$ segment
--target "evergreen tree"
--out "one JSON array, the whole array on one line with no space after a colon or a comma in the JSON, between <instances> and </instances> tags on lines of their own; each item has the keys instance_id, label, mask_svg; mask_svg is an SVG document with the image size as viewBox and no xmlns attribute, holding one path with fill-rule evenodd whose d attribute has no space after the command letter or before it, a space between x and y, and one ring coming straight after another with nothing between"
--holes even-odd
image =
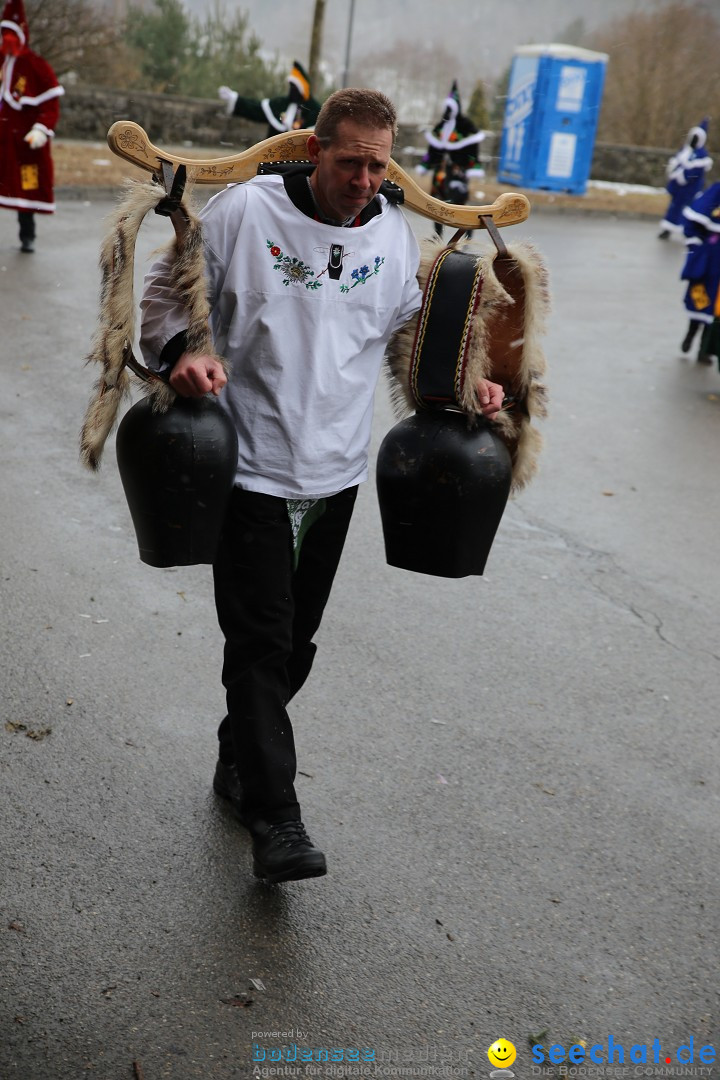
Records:
<instances>
[{"instance_id":1,"label":"evergreen tree","mask_svg":"<svg viewBox=\"0 0 720 1080\"><path fill-rule=\"evenodd\" d=\"M181 0L154 0L154 10L146 12L141 7L129 6L126 27L126 39L131 48L138 54L140 71L145 84L143 88L159 92L183 94L183 80L191 51L191 28Z\"/></svg>"},{"instance_id":2,"label":"evergreen tree","mask_svg":"<svg viewBox=\"0 0 720 1080\"><path fill-rule=\"evenodd\" d=\"M203 20L193 19L191 23L191 46L184 81L184 93L199 97L216 97L218 85L229 85L243 96L260 98L280 95L286 91L287 79L287 64L281 65L278 60L268 61L261 56L262 41L249 30L247 12L237 11L231 17L227 14L222 3L218 0L214 8Z\"/></svg>"},{"instance_id":3,"label":"evergreen tree","mask_svg":"<svg viewBox=\"0 0 720 1080\"><path fill-rule=\"evenodd\" d=\"M509 89L511 73L511 64L508 65L495 83L494 94L490 116L492 129L500 132L503 127Z\"/></svg>"},{"instance_id":4,"label":"evergreen tree","mask_svg":"<svg viewBox=\"0 0 720 1080\"><path fill-rule=\"evenodd\" d=\"M220 0L203 19L188 15L182 0L153 0L153 8L148 11L135 6L130 6L126 27L126 39L140 73L139 89L196 97L216 97L218 85L229 85L244 97L269 97L283 93L286 85L286 66L262 58L260 39L249 31L247 13L237 12L231 17Z\"/></svg>"},{"instance_id":5,"label":"evergreen tree","mask_svg":"<svg viewBox=\"0 0 720 1080\"><path fill-rule=\"evenodd\" d=\"M485 98L485 87L483 82L479 80L473 89L467 109L467 115L479 130L488 130L490 126L490 120Z\"/></svg>"}]
</instances>

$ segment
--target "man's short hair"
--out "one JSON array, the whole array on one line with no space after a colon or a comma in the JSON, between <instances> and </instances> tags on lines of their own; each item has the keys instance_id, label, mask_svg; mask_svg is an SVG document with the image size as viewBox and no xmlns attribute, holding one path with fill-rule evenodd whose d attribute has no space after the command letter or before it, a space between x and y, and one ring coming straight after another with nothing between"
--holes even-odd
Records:
<instances>
[{"instance_id":1,"label":"man's short hair","mask_svg":"<svg viewBox=\"0 0 720 1080\"><path fill-rule=\"evenodd\" d=\"M315 136L321 144L328 144L336 138L338 124L345 119L376 129L390 129L394 145L397 128L397 115L395 107L387 96L376 90L365 88L345 88L336 91L329 96L323 104L314 127Z\"/></svg>"}]
</instances>

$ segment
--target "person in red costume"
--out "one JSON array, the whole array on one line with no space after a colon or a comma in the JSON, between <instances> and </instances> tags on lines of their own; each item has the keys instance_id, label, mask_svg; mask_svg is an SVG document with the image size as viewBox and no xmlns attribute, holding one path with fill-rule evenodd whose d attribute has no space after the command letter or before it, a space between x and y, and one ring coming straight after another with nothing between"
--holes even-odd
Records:
<instances>
[{"instance_id":1,"label":"person in red costume","mask_svg":"<svg viewBox=\"0 0 720 1080\"><path fill-rule=\"evenodd\" d=\"M0 207L15 210L18 214L21 251L30 253L34 250L36 213L52 213L55 209L53 186L54 175L50 144L59 116L59 98L64 91L50 65L28 47L29 31L22 0L7 0L0 23L2 42L0 49L2 64L0 79Z\"/></svg>"}]
</instances>

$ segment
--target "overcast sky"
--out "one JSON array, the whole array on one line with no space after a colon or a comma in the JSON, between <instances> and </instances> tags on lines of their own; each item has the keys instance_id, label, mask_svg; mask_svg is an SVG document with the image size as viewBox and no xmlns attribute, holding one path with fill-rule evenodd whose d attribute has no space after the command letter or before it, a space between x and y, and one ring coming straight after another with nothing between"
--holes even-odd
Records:
<instances>
[{"instance_id":1,"label":"overcast sky","mask_svg":"<svg viewBox=\"0 0 720 1080\"><path fill-rule=\"evenodd\" d=\"M442 42L446 49L457 55L457 71L447 73L467 84L464 93L468 95L478 77L493 81L506 67L517 44L557 42L572 22L580 18L589 30L617 17L654 6L655 0L354 0L354 12L351 57L351 82L362 83L361 60L370 53L392 47L399 50L424 42ZM222 0L226 11L247 10L252 27L270 52L308 62L314 0ZM337 81L343 72L352 0L326 0L323 57L331 76ZM214 0L185 0L186 7L199 15L209 9Z\"/></svg>"}]
</instances>

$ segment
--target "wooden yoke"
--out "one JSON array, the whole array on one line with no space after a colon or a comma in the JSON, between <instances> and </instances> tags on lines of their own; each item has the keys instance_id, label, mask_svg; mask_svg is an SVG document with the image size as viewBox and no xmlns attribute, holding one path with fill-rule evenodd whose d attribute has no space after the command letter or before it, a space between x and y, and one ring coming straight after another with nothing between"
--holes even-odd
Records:
<instances>
[{"instance_id":1,"label":"wooden yoke","mask_svg":"<svg viewBox=\"0 0 720 1080\"><path fill-rule=\"evenodd\" d=\"M169 162L175 171L179 165L186 165L189 182L221 185L246 181L255 176L260 163L300 162L308 161L307 148L308 129L278 134L234 155L209 159L195 159L164 152L152 144L143 128L130 121L117 121L110 129L107 136L108 145L114 154L156 175L162 175L162 162ZM460 230L484 228L483 218L488 218L498 227L520 223L528 218L531 209L527 197L520 193L504 192L491 205L451 205L429 195L391 158L386 179L401 188L404 194L403 205L422 216Z\"/></svg>"}]
</instances>

